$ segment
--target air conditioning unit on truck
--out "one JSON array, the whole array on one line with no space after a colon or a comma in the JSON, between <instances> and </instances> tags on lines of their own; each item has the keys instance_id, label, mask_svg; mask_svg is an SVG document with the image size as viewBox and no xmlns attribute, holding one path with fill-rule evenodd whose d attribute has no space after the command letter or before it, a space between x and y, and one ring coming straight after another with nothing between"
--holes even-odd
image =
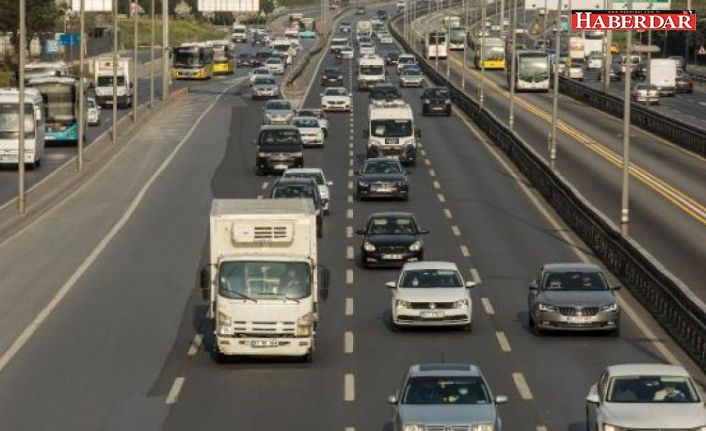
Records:
<instances>
[{"instance_id":1,"label":"air conditioning unit on truck","mask_svg":"<svg viewBox=\"0 0 706 431\"><path fill-rule=\"evenodd\" d=\"M319 316L320 303L328 294L329 272L319 265L317 254L316 214L312 203L306 199L217 199L212 202L210 218L210 255L208 265L201 272L201 286L204 297L210 301L209 314L214 320L213 358L219 361L230 355L258 356L290 356L312 361L316 328Z\"/></svg>"}]
</instances>

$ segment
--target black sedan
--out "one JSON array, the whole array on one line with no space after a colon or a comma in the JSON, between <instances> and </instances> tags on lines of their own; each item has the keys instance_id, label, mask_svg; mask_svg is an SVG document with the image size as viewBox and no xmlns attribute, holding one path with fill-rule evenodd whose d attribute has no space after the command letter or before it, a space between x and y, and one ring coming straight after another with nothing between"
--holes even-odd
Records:
<instances>
[{"instance_id":1,"label":"black sedan","mask_svg":"<svg viewBox=\"0 0 706 431\"><path fill-rule=\"evenodd\" d=\"M682 71L681 69L677 69L676 79L675 81L676 87L676 91L679 92L693 93L693 89L694 81L687 73Z\"/></svg>"},{"instance_id":2,"label":"black sedan","mask_svg":"<svg viewBox=\"0 0 706 431\"><path fill-rule=\"evenodd\" d=\"M400 99L402 99L402 95L400 91L394 84L388 83L379 83L373 85L370 90L369 96L372 101L390 101Z\"/></svg>"},{"instance_id":3,"label":"black sedan","mask_svg":"<svg viewBox=\"0 0 706 431\"><path fill-rule=\"evenodd\" d=\"M266 60L270 58L272 56L272 52L268 51L257 51L254 57L253 66L257 67L260 66L264 65Z\"/></svg>"},{"instance_id":4,"label":"black sedan","mask_svg":"<svg viewBox=\"0 0 706 431\"><path fill-rule=\"evenodd\" d=\"M380 212L372 214L369 218L365 229L360 229L355 232L364 237L361 246L361 261L363 266L367 268L373 266L398 266L408 262L423 261L424 247L421 236L429 232L419 227L413 215L407 212Z\"/></svg>"},{"instance_id":5,"label":"black sedan","mask_svg":"<svg viewBox=\"0 0 706 431\"><path fill-rule=\"evenodd\" d=\"M421 96L423 102L422 115L443 115L450 116L452 108L449 89L445 87L430 87L425 89Z\"/></svg>"},{"instance_id":6,"label":"black sedan","mask_svg":"<svg viewBox=\"0 0 706 431\"><path fill-rule=\"evenodd\" d=\"M343 75L341 71L337 68L333 67L328 67L323 70L321 80L322 78L321 85L324 86L337 86L339 87L344 85L343 80Z\"/></svg>"},{"instance_id":7,"label":"black sedan","mask_svg":"<svg viewBox=\"0 0 706 431\"><path fill-rule=\"evenodd\" d=\"M360 200L368 198L395 198L407 200L409 195L409 185L406 171L402 167L399 160L386 158L372 158L365 161L361 170L357 172L356 185L356 198Z\"/></svg>"},{"instance_id":8,"label":"black sedan","mask_svg":"<svg viewBox=\"0 0 706 431\"><path fill-rule=\"evenodd\" d=\"M248 53L241 53L237 55L236 59L236 63L237 67L253 67L255 63L255 60L252 54Z\"/></svg>"},{"instance_id":9,"label":"black sedan","mask_svg":"<svg viewBox=\"0 0 706 431\"><path fill-rule=\"evenodd\" d=\"M386 65L396 65L400 54L400 52L395 50L391 50L393 51L390 51L386 54L385 59Z\"/></svg>"},{"instance_id":10,"label":"black sedan","mask_svg":"<svg viewBox=\"0 0 706 431\"><path fill-rule=\"evenodd\" d=\"M636 79L643 80L647 78L648 70L648 64L646 63L639 63L633 67L632 76L632 78Z\"/></svg>"}]
</instances>

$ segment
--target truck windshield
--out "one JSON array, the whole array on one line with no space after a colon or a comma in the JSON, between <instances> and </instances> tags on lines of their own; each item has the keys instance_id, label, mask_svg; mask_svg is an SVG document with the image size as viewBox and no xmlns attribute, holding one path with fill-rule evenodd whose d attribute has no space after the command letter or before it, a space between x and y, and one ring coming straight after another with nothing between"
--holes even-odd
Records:
<instances>
[{"instance_id":1,"label":"truck windshield","mask_svg":"<svg viewBox=\"0 0 706 431\"><path fill-rule=\"evenodd\" d=\"M219 295L233 299L251 298L256 300L273 299L289 299L298 300L310 296L311 292L310 271L309 265L305 262L237 261L239 262L224 262L219 265Z\"/></svg>"},{"instance_id":2,"label":"truck windshield","mask_svg":"<svg viewBox=\"0 0 706 431\"><path fill-rule=\"evenodd\" d=\"M406 137L412 135L412 121L407 119L403 120L391 120L372 120L370 129L373 136L376 137Z\"/></svg>"},{"instance_id":3,"label":"truck windshield","mask_svg":"<svg viewBox=\"0 0 706 431\"><path fill-rule=\"evenodd\" d=\"M97 80L97 86L99 87L103 87L112 86L113 84L113 80L112 76L99 76ZM124 76L118 76L117 79L117 85L120 86L124 86L125 84L125 80Z\"/></svg>"},{"instance_id":4,"label":"truck windshield","mask_svg":"<svg viewBox=\"0 0 706 431\"><path fill-rule=\"evenodd\" d=\"M76 121L77 113L75 109L76 94L74 85L58 84L47 83L34 87L39 90L44 100L45 105L46 121L50 123L72 124Z\"/></svg>"},{"instance_id":5,"label":"truck windshield","mask_svg":"<svg viewBox=\"0 0 706 431\"><path fill-rule=\"evenodd\" d=\"M0 103L0 139L17 139L19 136L19 112L17 103ZM25 104L25 138L34 138L34 116L32 104Z\"/></svg>"}]
</instances>

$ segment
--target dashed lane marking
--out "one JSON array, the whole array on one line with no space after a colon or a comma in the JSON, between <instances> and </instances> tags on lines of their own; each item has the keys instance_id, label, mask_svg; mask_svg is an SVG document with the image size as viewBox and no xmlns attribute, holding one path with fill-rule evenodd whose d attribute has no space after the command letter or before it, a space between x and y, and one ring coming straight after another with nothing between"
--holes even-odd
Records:
<instances>
[{"instance_id":1,"label":"dashed lane marking","mask_svg":"<svg viewBox=\"0 0 706 431\"><path fill-rule=\"evenodd\" d=\"M352 238L353 236L353 230L352 226L347 226L346 229L346 237L348 238Z\"/></svg>"},{"instance_id":2,"label":"dashed lane marking","mask_svg":"<svg viewBox=\"0 0 706 431\"><path fill-rule=\"evenodd\" d=\"M347 218L349 219L353 219L353 209L349 208L348 210L347 208Z\"/></svg>"},{"instance_id":3,"label":"dashed lane marking","mask_svg":"<svg viewBox=\"0 0 706 431\"><path fill-rule=\"evenodd\" d=\"M353 170L354 169L349 169L348 172L348 176L351 177L352 177L354 173Z\"/></svg>"},{"instance_id":4,"label":"dashed lane marking","mask_svg":"<svg viewBox=\"0 0 706 431\"><path fill-rule=\"evenodd\" d=\"M538 425L536 428L536 431L548 431L548 428L547 427L542 425Z\"/></svg>"},{"instance_id":5,"label":"dashed lane marking","mask_svg":"<svg viewBox=\"0 0 706 431\"><path fill-rule=\"evenodd\" d=\"M199 350L201 346L203 338L203 336L204 335L196 333L192 342L189 347L187 354L190 356L194 356Z\"/></svg>"},{"instance_id":6,"label":"dashed lane marking","mask_svg":"<svg viewBox=\"0 0 706 431\"><path fill-rule=\"evenodd\" d=\"M347 259L349 260L353 260L354 258L354 248L351 246L347 246L346 251Z\"/></svg>"},{"instance_id":7,"label":"dashed lane marking","mask_svg":"<svg viewBox=\"0 0 706 431\"><path fill-rule=\"evenodd\" d=\"M355 400L355 381L353 373L347 373L344 377L344 401L351 402Z\"/></svg>"},{"instance_id":8,"label":"dashed lane marking","mask_svg":"<svg viewBox=\"0 0 706 431\"><path fill-rule=\"evenodd\" d=\"M432 165L431 164L431 161L430 160L425 158L424 161L424 163L428 166Z\"/></svg>"},{"instance_id":9,"label":"dashed lane marking","mask_svg":"<svg viewBox=\"0 0 706 431\"><path fill-rule=\"evenodd\" d=\"M479 271L475 268L471 268L470 271L473 281L479 284L482 282Z\"/></svg>"},{"instance_id":10,"label":"dashed lane marking","mask_svg":"<svg viewBox=\"0 0 706 431\"><path fill-rule=\"evenodd\" d=\"M482 297L481 299L481 303L486 314L490 315L494 315L495 311L488 297Z\"/></svg>"},{"instance_id":11,"label":"dashed lane marking","mask_svg":"<svg viewBox=\"0 0 706 431\"><path fill-rule=\"evenodd\" d=\"M346 331L344 335L344 353L348 354L352 354L354 349L354 336L352 331Z\"/></svg>"},{"instance_id":12,"label":"dashed lane marking","mask_svg":"<svg viewBox=\"0 0 706 431\"><path fill-rule=\"evenodd\" d=\"M353 167L352 166L354 165L354 161L353 159L349 159L349 166Z\"/></svg>"},{"instance_id":13,"label":"dashed lane marking","mask_svg":"<svg viewBox=\"0 0 706 431\"><path fill-rule=\"evenodd\" d=\"M350 150L349 151L349 157L352 157L350 158L354 157L354 151Z\"/></svg>"},{"instance_id":14,"label":"dashed lane marking","mask_svg":"<svg viewBox=\"0 0 706 431\"><path fill-rule=\"evenodd\" d=\"M354 313L354 299L350 297L347 297L345 301L345 316L352 316Z\"/></svg>"},{"instance_id":15,"label":"dashed lane marking","mask_svg":"<svg viewBox=\"0 0 706 431\"><path fill-rule=\"evenodd\" d=\"M346 272L346 284L353 284L353 270L351 269L347 269Z\"/></svg>"},{"instance_id":16,"label":"dashed lane marking","mask_svg":"<svg viewBox=\"0 0 706 431\"><path fill-rule=\"evenodd\" d=\"M453 225L452 227L451 225L451 229L454 235L455 236L459 236L461 235L460 230L458 227L458 226Z\"/></svg>"},{"instance_id":17,"label":"dashed lane marking","mask_svg":"<svg viewBox=\"0 0 706 431\"><path fill-rule=\"evenodd\" d=\"M348 189L351 190L353 189L353 183L354 182L350 181L348 183Z\"/></svg>"},{"instance_id":18,"label":"dashed lane marking","mask_svg":"<svg viewBox=\"0 0 706 431\"><path fill-rule=\"evenodd\" d=\"M446 217L446 218L450 219L453 218L451 211L449 209L445 209L443 210Z\"/></svg>"},{"instance_id":19,"label":"dashed lane marking","mask_svg":"<svg viewBox=\"0 0 706 431\"><path fill-rule=\"evenodd\" d=\"M470 253L468 247L464 245L461 245L460 248L461 252L465 258L470 256Z\"/></svg>"},{"instance_id":20,"label":"dashed lane marking","mask_svg":"<svg viewBox=\"0 0 706 431\"><path fill-rule=\"evenodd\" d=\"M434 181L433 183L433 187L436 189L440 189L441 187L439 182L438 181Z\"/></svg>"},{"instance_id":21,"label":"dashed lane marking","mask_svg":"<svg viewBox=\"0 0 706 431\"><path fill-rule=\"evenodd\" d=\"M436 177L436 174L434 169L430 169L429 172L430 176L432 177Z\"/></svg>"},{"instance_id":22,"label":"dashed lane marking","mask_svg":"<svg viewBox=\"0 0 706 431\"><path fill-rule=\"evenodd\" d=\"M496 331L496 338L500 347L503 352L511 352L511 347L507 338L504 332L500 331Z\"/></svg>"},{"instance_id":23,"label":"dashed lane marking","mask_svg":"<svg viewBox=\"0 0 706 431\"><path fill-rule=\"evenodd\" d=\"M445 196L442 194L437 194L437 196L438 200L442 203L446 202Z\"/></svg>"},{"instance_id":24,"label":"dashed lane marking","mask_svg":"<svg viewBox=\"0 0 706 431\"><path fill-rule=\"evenodd\" d=\"M261 186L261 190L266 190L269 184L268 181L264 181Z\"/></svg>"},{"instance_id":25,"label":"dashed lane marking","mask_svg":"<svg viewBox=\"0 0 706 431\"><path fill-rule=\"evenodd\" d=\"M533 395L525 379L524 375L520 372L516 372L512 374L512 376L515 384L520 395L522 399L527 400L533 400Z\"/></svg>"},{"instance_id":26,"label":"dashed lane marking","mask_svg":"<svg viewBox=\"0 0 706 431\"><path fill-rule=\"evenodd\" d=\"M425 150L421 150L420 153L422 156L426 156L427 154Z\"/></svg>"},{"instance_id":27,"label":"dashed lane marking","mask_svg":"<svg viewBox=\"0 0 706 431\"><path fill-rule=\"evenodd\" d=\"M170 389L166 398L165 403L170 405L175 404L178 399L179 394L183 386L185 379L184 377L177 377L174 381Z\"/></svg>"}]
</instances>

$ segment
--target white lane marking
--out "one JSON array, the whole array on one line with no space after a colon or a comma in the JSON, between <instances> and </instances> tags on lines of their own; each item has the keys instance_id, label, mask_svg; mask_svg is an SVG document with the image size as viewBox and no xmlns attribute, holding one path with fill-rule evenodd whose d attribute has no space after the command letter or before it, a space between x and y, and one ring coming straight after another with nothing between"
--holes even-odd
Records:
<instances>
[{"instance_id":1,"label":"white lane marking","mask_svg":"<svg viewBox=\"0 0 706 431\"><path fill-rule=\"evenodd\" d=\"M443 210L446 217L446 218L450 219L453 218L451 211L449 209L445 209Z\"/></svg>"},{"instance_id":2,"label":"white lane marking","mask_svg":"<svg viewBox=\"0 0 706 431\"><path fill-rule=\"evenodd\" d=\"M520 372L516 372L512 374L512 376L515 384L520 395L522 399L529 400L533 400L533 395L525 379L524 375Z\"/></svg>"},{"instance_id":3,"label":"white lane marking","mask_svg":"<svg viewBox=\"0 0 706 431\"><path fill-rule=\"evenodd\" d=\"M185 379L184 377L177 377L174 381L170 389L166 398L165 403L170 405L175 404L177 400L184 383Z\"/></svg>"},{"instance_id":4,"label":"white lane marking","mask_svg":"<svg viewBox=\"0 0 706 431\"><path fill-rule=\"evenodd\" d=\"M706 102L699 101L698 103L703 106L706 106Z\"/></svg>"},{"instance_id":5,"label":"white lane marking","mask_svg":"<svg viewBox=\"0 0 706 431\"><path fill-rule=\"evenodd\" d=\"M344 401L351 402L355 400L355 386L354 375L351 373L349 373L344 375Z\"/></svg>"},{"instance_id":6,"label":"white lane marking","mask_svg":"<svg viewBox=\"0 0 706 431\"><path fill-rule=\"evenodd\" d=\"M190 356L194 356L199 350L202 343L203 338L202 334L196 333L192 342L189 347L187 354Z\"/></svg>"},{"instance_id":7,"label":"white lane marking","mask_svg":"<svg viewBox=\"0 0 706 431\"><path fill-rule=\"evenodd\" d=\"M469 249L465 245L461 245L460 248L461 251L464 257L469 257L470 255Z\"/></svg>"},{"instance_id":8,"label":"white lane marking","mask_svg":"<svg viewBox=\"0 0 706 431\"><path fill-rule=\"evenodd\" d=\"M353 189L353 181L349 181L348 184L348 189L351 190Z\"/></svg>"},{"instance_id":9,"label":"white lane marking","mask_svg":"<svg viewBox=\"0 0 706 431\"><path fill-rule=\"evenodd\" d=\"M424 161L424 163L428 166L432 165L431 164L431 161L430 160L425 158Z\"/></svg>"},{"instance_id":10,"label":"white lane marking","mask_svg":"<svg viewBox=\"0 0 706 431\"><path fill-rule=\"evenodd\" d=\"M345 431L355 431L355 428L353 427L347 427L346 426Z\"/></svg>"},{"instance_id":11,"label":"white lane marking","mask_svg":"<svg viewBox=\"0 0 706 431\"><path fill-rule=\"evenodd\" d=\"M266 190L268 186L268 181L264 181L261 186L261 190Z\"/></svg>"},{"instance_id":12,"label":"white lane marking","mask_svg":"<svg viewBox=\"0 0 706 431\"><path fill-rule=\"evenodd\" d=\"M354 173L353 170L354 169L349 169L348 172L348 176L351 177L352 177Z\"/></svg>"},{"instance_id":13,"label":"white lane marking","mask_svg":"<svg viewBox=\"0 0 706 431\"><path fill-rule=\"evenodd\" d=\"M353 203L353 197L352 195L348 195L347 198L347 203Z\"/></svg>"},{"instance_id":14,"label":"white lane marking","mask_svg":"<svg viewBox=\"0 0 706 431\"><path fill-rule=\"evenodd\" d=\"M445 196L442 194L437 194L437 196L438 200L442 203L446 202Z\"/></svg>"},{"instance_id":15,"label":"white lane marking","mask_svg":"<svg viewBox=\"0 0 706 431\"><path fill-rule=\"evenodd\" d=\"M347 259L351 260L354 259L354 248L351 246L347 246L346 251Z\"/></svg>"},{"instance_id":16,"label":"white lane marking","mask_svg":"<svg viewBox=\"0 0 706 431\"><path fill-rule=\"evenodd\" d=\"M420 152L422 156L426 156L427 154L425 150L421 150Z\"/></svg>"},{"instance_id":17,"label":"white lane marking","mask_svg":"<svg viewBox=\"0 0 706 431\"><path fill-rule=\"evenodd\" d=\"M504 332L500 331L496 331L496 337L502 351L505 352L511 352L511 347L507 338Z\"/></svg>"},{"instance_id":18,"label":"white lane marking","mask_svg":"<svg viewBox=\"0 0 706 431\"><path fill-rule=\"evenodd\" d=\"M69 278L61 287L47 304L24 329L5 352L0 357L0 373L33 335L42 325L52 312L103 252L108 245L124 226L142 202L148 191L156 180L167 168L180 150L192 135L203 119L219 101L223 95L237 85L238 81L220 92L213 102L203 111L182 139L172 150L162 163L138 192L122 215L86 258L81 263Z\"/></svg>"},{"instance_id":19,"label":"white lane marking","mask_svg":"<svg viewBox=\"0 0 706 431\"><path fill-rule=\"evenodd\" d=\"M353 270L351 269L347 269L346 272L346 284L353 284Z\"/></svg>"},{"instance_id":20,"label":"white lane marking","mask_svg":"<svg viewBox=\"0 0 706 431\"><path fill-rule=\"evenodd\" d=\"M481 303L483 307L485 312L489 315L494 315L495 311L488 297L482 297L481 299Z\"/></svg>"},{"instance_id":21,"label":"white lane marking","mask_svg":"<svg viewBox=\"0 0 706 431\"><path fill-rule=\"evenodd\" d=\"M350 297L347 297L345 301L345 316L352 316L354 313L354 299Z\"/></svg>"},{"instance_id":22,"label":"white lane marking","mask_svg":"<svg viewBox=\"0 0 706 431\"><path fill-rule=\"evenodd\" d=\"M475 268L470 269L470 270L473 281L479 284L483 282L482 281L479 271Z\"/></svg>"},{"instance_id":23,"label":"white lane marking","mask_svg":"<svg viewBox=\"0 0 706 431\"><path fill-rule=\"evenodd\" d=\"M349 166L353 167L352 166L354 165L354 161L353 159L349 159Z\"/></svg>"},{"instance_id":24,"label":"white lane marking","mask_svg":"<svg viewBox=\"0 0 706 431\"><path fill-rule=\"evenodd\" d=\"M451 225L451 229L454 235L455 236L459 236L461 235L460 230L458 227L458 226L453 225L452 227Z\"/></svg>"},{"instance_id":25,"label":"white lane marking","mask_svg":"<svg viewBox=\"0 0 706 431\"><path fill-rule=\"evenodd\" d=\"M346 229L346 237L348 238L352 238L353 234L353 230L352 226L347 226Z\"/></svg>"},{"instance_id":26,"label":"white lane marking","mask_svg":"<svg viewBox=\"0 0 706 431\"><path fill-rule=\"evenodd\" d=\"M353 219L353 209L349 208L348 210L347 208L347 218L349 219Z\"/></svg>"},{"instance_id":27,"label":"white lane marking","mask_svg":"<svg viewBox=\"0 0 706 431\"><path fill-rule=\"evenodd\" d=\"M350 150L349 153L349 157L354 157L354 151Z\"/></svg>"},{"instance_id":28,"label":"white lane marking","mask_svg":"<svg viewBox=\"0 0 706 431\"><path fill-rule=\"evenodd\" d=\"M263 199L263 195L257 195L257 199Z\"/></svg>"},{"instance_id":29,"label":"white lane marking","mask_svg":"<svg viewBox=\"0 0 706 431\"><path fill-rule=\"evenodd\" d=\"M354 349L354 336L352 331L346 331L344 335L344 353L348 354L352 354Z\"/></svg>"},{"instance_id":30,"label":"white lane marking","mask_svg":"<svg viewBox=\"0 0 706 431\"><path fill-rule=\"evenodd\" d=\"M542 425L538 425L536 428L536 431L548 431L548 428L547 427Z\"/></svg>"},{"instance_id":31,"label":"white lane marking","mask_svg":"<svg viewBox=\"0 0 706 431\"><path fill-rule=\"evenodd\" d=\"M435 171L434 169L430 169L429 172L429 173L431 177L435 177L436 175Z\"/></svg>"},{"instance_id":32,"label":"white lane marking","mask_svg":"<svg viewBox=\"0 0 706 431\"><path fill-rule=\"evenodd\" d=\"M440 189L441 187L439 182L437 181L433 181L433 187L436 189Z\"/></svg>"}]
</instances>

